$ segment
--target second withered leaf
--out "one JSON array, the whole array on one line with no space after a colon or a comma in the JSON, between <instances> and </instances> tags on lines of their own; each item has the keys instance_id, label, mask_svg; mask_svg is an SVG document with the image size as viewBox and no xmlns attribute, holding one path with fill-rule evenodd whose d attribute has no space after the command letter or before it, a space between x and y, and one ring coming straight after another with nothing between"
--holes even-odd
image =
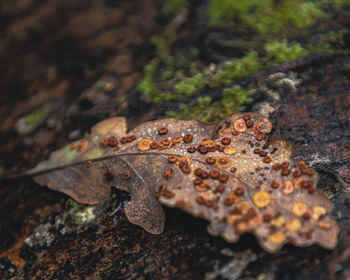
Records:
<instances>
[{"instance_id":1,"label":"second withered leaf","mask_svg":"<svg viewBox=\"0 0 350 280\"><path fill-rule=\"evenodd\" d=\"M66 193L80 203L95 204L107 200L110 194L111 186L115 186L130 193L131 199L124 207L125 213L130 222L141 226L149 232L156 234L162 233L164 226L164 214L160 203L170 207L177 207L195 216L209 221L208 232L215 236L221 236L229 242L236 242L242 234L247 232L254 234L262 247L269 252L277 252L284 244L289 242L297 246L309 246L315 243L330 250L337 245L338 224L331 216L332 204L326 197L317 191L318 174L304 163L291 160L291 147L287 142L281 141L274 142L265 147L267 135L271 130L271 122L257 113L232 114L225 118L219 125L205 124L199 121L184 121L168 119L144 123L127 133L125 118L113 118L100 122L92 128L91 134L53 153L47 161L27 173L35 175L35 181L52 189Z\"/></svg>"}]
</instances>

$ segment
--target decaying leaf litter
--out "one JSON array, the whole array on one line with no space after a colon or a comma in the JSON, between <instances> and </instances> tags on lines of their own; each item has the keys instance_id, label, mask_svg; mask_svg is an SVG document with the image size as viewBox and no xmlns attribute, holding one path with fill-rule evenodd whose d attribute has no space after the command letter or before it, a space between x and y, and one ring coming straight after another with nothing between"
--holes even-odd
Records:
<instances>
[{"instance_id":1,"label":"decaying leaf litter","mask_svg":"<svg viewBox=\"0 0 350 280\"><path fill-rule=\"evenodd\" d=\"M41 163L26 174L34 176L36 182L67 194L79 202L87 204L96 204L108 199L113 185L130 193L131 199L124 207L125 213L130 222L142 226L145 230L154 234L159 234L163 231L165 218L161 204L171 207L179 208L195 216L209 221L208 232L215 236L220 236L229 242L236 242L243 233L253 233L262 247L269 252L277 252L284 244L289 243L302 247L317 244L330 250L337 245L338 223L331 217L332 203L322 194L317 192L318 174L303 162L295 162L290 159L291 147L288 143L283 141L267 142L272 126L269 120L257 113L233 114L225 118L219 125L203 123L199 121L184 121L169 119L147 122L128 132L125 118L116 117L105 120L95 125L87 136L52 153L48 161Z\"/></svg>"}]
</instances>

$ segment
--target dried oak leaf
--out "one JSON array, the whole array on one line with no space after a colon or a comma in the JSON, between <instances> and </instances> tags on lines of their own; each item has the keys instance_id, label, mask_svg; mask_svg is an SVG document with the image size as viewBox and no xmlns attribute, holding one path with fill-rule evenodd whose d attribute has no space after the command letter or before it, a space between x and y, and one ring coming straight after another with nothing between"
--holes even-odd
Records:
<instances>
[{"instance_id":1,"label":"dried oak leaf","mask_svg":"<svg viewBox=\"0 0 350 280\"><path fill-rule=\"evenodd\" d=\"M131 199L125 206L124 211L130 222L141 226L150 233L159 234L164 230L164 214L160 203L170 207L177 207L195 216L209 221L208 232L215 236L219 235L229 242L236 242L242 234L247 232L255 235L263 248L269 252L277 252L287 241L299 247L317 244L325 248L332 249L337 245L338 224L331 216L332 204L326 197L317 191L318 174L303 162L297 163L290 159L291 146L283 141L277 141L266 145L266 136L271 130L271 122L257 113L231 114L218 125L206 124L199 121L183 121L168 119L144 123L127 133L125 118L113 118L100 122L92 128L91 134L53 153L47 161L40 164L27 174L35 175L35 181L52 189L66 193L81 203L96 204L109 198L111 186L115 186L130 193Z\"/></svg>"}]
</instances>

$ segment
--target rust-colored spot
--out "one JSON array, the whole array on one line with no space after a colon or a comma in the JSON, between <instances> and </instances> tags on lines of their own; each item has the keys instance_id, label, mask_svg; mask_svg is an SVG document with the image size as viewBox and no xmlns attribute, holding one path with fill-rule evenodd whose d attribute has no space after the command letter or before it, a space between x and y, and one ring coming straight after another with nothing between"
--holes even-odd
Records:
<instances>
[{"instance_id":1,"label":"rust-colored spot","mask_svg":"<svg viewBox=\"0 0 350 280\"><path fill-rule=\"evenodd\" d=\"M229 145L231 143L231 139L228 137L224 137L223 139L222 137L221 143L224 145Z\"/></svg>"},{"instance_id":2,"label":"rust-colored spot","mask_svg":"<svg viewBox=\"0 0 350 280\"><path fill-rule=\"evenodd\" d=\"M249 221L257 215L256 210L253 208L248 208L248 209L244 215L243 216L243 220L247 222Z\"/></svg>"},{"instance_id":3,"label":"rust-colored spot","mask_svg":"<svg viewBox=\"0 0 350 280\"><path fill-rule=\"evenodd\" d=\"M209 207L209 208L213 206L213 201L209 199L206 199L204 202L205 206Z\"/></svg>"},{"instance_id":4,"label":"rust-colored spot","mask_svg":"<svg viewBox=\"0 0 350 280\"><path fill-rule=\"evenodd\" d=\"M259 208L263 208L268 206L271 202L271 198L269 194L270 193L268 193L264 191L261 191L254 194L253 199L254 205Z\"/></svg>"},{"instance_id":5,"label":"rust-colored spot","mask_svg":"<svg viewBox=\"0 0 350 280\"><path fill-rule=\"evenodd\" d=\"M199 152L202 154L206 154L208 152L208 148L204 146L200 146L199 148Z\"/></svg>"},{"instance_id":6,"label":"rust-colored spot","mask_svg":"<svg viewBox=\"0 0 350 280\"><path fill-rule=\"evenodd\" d=\"M253 127L254 126L254 122L251 120L247 120L246 122L246 126L249 128Z\"/></svg>"},{"instance_id":7,"label":"rust-colored spot","mask_svg":"<svg viewBox=\"0 0 350 280\"><path fill-rule=\"evenodd\" d=\"M207 148L214 147L216 146L216 142L210 139L208 139L203 141L202 141L200 145L207 147Z\"/></svg>"},{"instance_id":8,"label":"rust-colored spot","mask_svg":"<svg viewBox=\"0 0 350 280\"><path fill-rule=\"evenodd\" d=\"M209 173L203 170L200 175L201 178L203 179L207 179L209 177Z\"/></svg>"},{"instance_id":9,"label":"rust-colored spot","mask_svg":"<svg viewBox=\"0 0 350 280\"><path fill-rule=\"evenodd\" d=\"M302 225L301 221L299 219L295 218L294 219L287 221L285 225L286 230L290 232L297 232L301 229Z\"/></svg>"},{"instance_id":10,"label":"rust-colored spot","mask_svg":"<svg viewBox=\"0 0 350 280\"><path fill-rule=\"evenodd\" d=\"M193 182L195 186L196 185L200 185L202 183L202 179L198 177L196 178L195 178Z\"/></svg>"},{"instance_id":11,"label":"rust-colored spot","mask_svg":"<svg viewBox=\"0 0 350 280\"><path fill-rule=\"evenodd\" d=\"M226 206L230 206L237 201L238 197L237 199L237 196L232 192L228 194L224 201L224 203Z\"/></svg>"},{"instance_id":12,"label":"rust-colored spot","mask_svg":"<svg viewBox=\"0 0 350 280\"><path fill-rule=\"evenodd\" d=\"M203 170L201 168L197 168L194 170L194 174L199 177L200 177Z\"/></svg>"},{"instance_id":13,"label":"rust-colored spot","mask_svg":"<svg viewBox=\"0 0 350 280\"><path fill-rule=\"evenodd\" d=\"M302 172L303 174L303 170L305 174L311 176L313 176L315 173L314 169L310 168L306 168L305 171L303 169Z\"/></svg>"},{"instance_id":14,"label":"rust-colored spot","mask_svg":"<svg viewBox=\"0 0 350 280\"><path fill-rule=\"evenodd\" d=\"M283 176L288 176L291 172L291 170L289 169L282 169L281 174Z\"/></svg>"},{"instance_id":15,"label":"rust-colored spot","mask_svg":"<svg viewBox=\"0 0 350 280\"><path fill-rule=\"evenodd\" d=\"M327 213L326 209L322 206L313 206L312 209L312 213L311 215L312 219L317 221L319 220L321 216L325 215Z\"/></svg>"},{"instance_id":16,"label":"rust-colored spot","mask_svg":"<svg viewBox=\"0 0 350 280\"><path fill-rule=\"evenodd\" d=\"M122 137L120 140L121 143L124 144L127 142L127 138L126 137Z\"/></svg>"},{"instance_id":17,"label":"rust-colored spot","mask_svg":"<svg viewBox=\"0 0 350 280\"><path fill-rule=\"evenodd\" d=\"M224 152L225 154L230 155L234 155L237 151L237 149L233 146L229 146L231 147L225 147Z\"/></svg>"},{"instance_id":18,"label":"rust-colored spot","mask_svg":"<svg viewBox=\"0 0 350 280\"><path fill-rule=\"evenodd\" d=\"M243 119L246 121L251 119L251 118L250 114L246 113L244 114L243 115Z\"/></svg>"},{"instance_id":19,"label":"rust-colored spot","mask_svg":"<svg viewBox=\"0 0 350 280\"><path fill-rule=\"evenodd\" d=\"M207 157L206 160L207 163L210 164L214 164L215 162L215 158L211 157Z\"/></svg>"},{"instance_id":20,"label":"rust-colored spot","mask_svg":"<svg viewBox=\"0 0 350 280\"><path fill-rule=\"evenodd\" d=\"M288 181L290 180L284 182L282 192L287 195L291 194L293 193L295 189L293 184L292 181Z\"/></svg>"},{"instance_id":21,"label":"rust-colored spot","mask_svg":"<svg viewBox=\"0 0 350 280\"><path fill-rule=\"evenodd\" d=\"M126 139L127 142L131 142L135 140L136 140L136 136L134 135L129 135L131 136L127 136Z\"/></svg>"},{"instance_id":22,"label":"rust-colored spot","mask_svg":"<svg viewBox=\"0 0 350 280\"><path fill-rule=\"evenodd\" d=\"M193 136L189 134L187 134L183 137L183 141L186 143L191 143L193 139Z\"/></svg>"},{"instance_id":23,"label":"rust-colored spot","mask_svg":"<svg viewBox=\"0 0 350 280\"><path fill-rule=\"evenodd\" d=\"M175 163L177 161L177 157L173 155L169 155L168 158L169 163Z\"/></svg>"},{"instance_id":24,"label":"rust-colored spot","mask_svg":"<svg viewBox=\"0 0 350 280\"><path fill-rule=\"evenodd\" d=\"M282 216L280 215L271 220L270 225L276 228L280 228L284 225L285 221L285 218Z\"/></svg>"},{"instance_id":25,"label":"rust-colored spot","mask_svg":"<svg viewBox=\"0 0 350 280\"><path fill-rule=\"evenodd\" d=\"M76 149L77 145L75 144L71 144L70 146L70 150L72 150Z\"/></svg>"},{"instance_id":26,"label":"rust-colored spot","mask_svg":"<svg viewBox=\"0 0 350 280\"><path fill-rule=\"evenodd\" d=\"M164 173L165 180L166 178L167 180L171 178L174 174L174 170L171 168L167 169L166 169Z\"/></svg>"},{"instance_id":27,"label":"rust-colored spot","mask_svg":"<svg viewBox=\"0 0 350 280\"><path fill-rule=\"evenodd\" d=\"M160 135L164 135L168 133L168 129L165 127L162 127L158 128L158 134Z\"/></svg>"},{"instance_id":28,"label":"rust-colored spot","mask_svg":"<svg viewBox=\"0 0 350 280\"><path fill-rule=\"evenodd\" d=\"M205 200L202 195L198 195L196 198L196 202L201 205L205 203Z\"/></svg>"},{"instance_id":29,"label":"rust-colored spot","mask_svg":"<svg viewBox=\"0 0 350 280\"><path fill-rule=\"evenodd\" d=\"M100 146L102 147L106 147L108 144L108 138L110 137L106 136L100 139Z\"/></svg>"},{"instance_id":30,"label":"rust-colored spot","mask_svg":"<svg viewBox=\"0 0 350 280\"><path fill-rule=\"evenodd\" d=\"M182 166L184 164L188 164L189 166L192 162L191 158L187 156L180 156L182 157L178 158L177 163L178 164Z\"/></svg>"},{"instance_id":31,"label":"rust-colored spot","mask_svg":"<svg viewBox=\"0 0 350 280\"><path fill-rule=\"evenodd\" d=\"M185 174L189 174L191 171L191 169L189 165L187 164L186 164L182 166L182 170Z\"/></svg>"},{"instance_id":32,"label":"rust-colored spot","mask_svg":"<svg viewBox=\"0 0 350 280\"><path fill-rule=\"evenodd\" d=\"M282 167L281 166L279 163L276 163L272 165L271 168L272 170L276 172L280 170L281 170Z\"/></svg>"},{"instance_id":33,"label":"rust-colored spot","mask_svg":"<svg viewBox=\"0 0 350 280\"><path fill-rule=\"evenodd\" d=\"M284 242L286 238L285 234L282 232L273 232L275 233L271 233L268 238L271 243L275 244L279 244Z\"/></svg>"},{"instance_id":34,"label":"rust-colored spot","mask_svg":"<svg viewBox=\"0 0 350 280\"><path fill-rule=\"evenodd\" d=\"M89 168L90 167L92 166L92 161L88 160L90 161L86 161L85 164L85 166Z\"/></svg>"},{"instance_id":35,"label":"rust-colored spot","mask_svg":"<svg viewBox=\"0 0 350 280\"><path fill-rule=\"evenodd\" d=\"M165 193L165 197L168 198L173 198L175 195L175 193L171 191L166 191Z\"/></svg>"},{"instance_id":36,"label":"rust-colored spot","mask_svg":"<svg viewBox=\"0 0 350 280\"><path fill-rule=\"evenodd\" d=\"M179 143L183 140L182 136L178 135L173 137L172 136L171 141L173 143Z\"/></svg>"},{"instance_id":37,"label":"rust-colored spot","mask_svg":"<svg viewBox=\"0 0 350 280\"><path fill-rule=\"evenodd\" d=\"M289 166L289 162L283 162L281 165L282 169L287 169Z\"/></svg>"},{"instance_id":38,"label":"rust-colored spot","mask_svg":"<svg viewBox=\"0 0 350 280\"><path fill-rule=\"evenodd\" d=\"M190 153L195 153L197 149L196 148L192 146L193 147L188 147L187 151Z\"/></svg>"},{"instance_id":39,"label":"rust-colored spot","mask_svg":"<svg viewBox=\"0 0 350 280\"><path fill-rule=\"evenodd\" d=\"M161 194L161 195L165 195L164 194L167 188L167 185L165 184L163 184L159 186L159 189L158 189Z\"/></svg>"},{"instance_id":40,"label":"rust-colored spot","mask_svg":"<svg viewBox=\"0 0 350 280\"><path fill-rule=\"evenodd\" d=\"M159 145L158 143L153 141L154 142L150 143L150 148L152 149L156 149L160 146Z\"/></svg>"},{"instance_id":41,"label":"rust-colored spot","mask_svg":"<svg viewBox=\"0 0 350 280\"><path fill-rule=\"evenodd\" d=\"M208 189L208 184L205 182L201 183L201 184L196 186L196 190L199 192L206 192Z\"/></svg>"},{"instance_id":42,"label":"rust-colored spot","mask_svg":"<svg viewBox=\"0 0 350 280\"><path fill-rule=\"evenodd\" d=\"M79 143L77 147L77 151L79 152L83 152L88 146L88 141L84 139L83 141L82 139Z\"/></svg>"},{"instance_id":43,"label":"rust-colored spot","mask_svg":"<svg viewBox=\"0 0 350 280\"><path fill-rule=\"evenodd\" d=\"M239 223L235 223L234 226L235 231L239 233L242 233L248 230L248 226L247 223L241 222L237 222Z\"/></svg>"},{"instance_id":44,"label":"rust-colored spot","mask_svg":"<svg viewBox=\"0 0 350 280\"><path fill-rule=\"evenodd\" d=\"M215 164L220 168L226 168L230 167L231 163L230 159L226 157L219 157L216 159L216 163Z\"/></svg>"},{"instance_id":45,"label":"rust-colored spot","mask_svg":"<svg viewBox=\"0 0 350 280\"><path fill-rule=\"evenodd\" d=\"M235 173L237 170L237 168L235 167L231 167L229 171L232 173Z\"/></svg>"},{"instance_id":46,"label":"rust-colored spot","mask_svg":"<svg viewBox=\"0 0 350 280\"><path fill-rule=\"evenodd\" d=\"M264 163L270 163L271 162L271 158L269 157L265 157L263 160Z\"/></svg>"},{"instance_id":47,"label":"rust-colored spot","mask_svg":"<svg viewBox=\"0 0 350 280\"><path fill-rule=\"evenodd\" d=\"M237 187L234 191L235 195L240 196L242 196L244 193L244 189L241 187Z\"/></svg>"},{"instance_id":48,"label":"rust-colored spot","mask_svg":"<svg viewBox=\"0 0 350 280\"><path fill-rule=\"evenodd\" d=\"M226 126L223 127L218 129L218 131L217 131L220 136L224 136L230 134L231 132L231 128Z\"/></svg>"},{"instance_id":49,"label":"rust-colored spot","mask_svg":"<svg viewBox=\"0 0 350 280\"><path fill-rule=\"evenodd\" d=\"M264 214L263 217L263 221L267 223L271 223L270 222L272 219L271 215L269 214Z\"/></svg>"},{"instance_id":50,"label":"rust-colored spot","mask_svg":"<svg viewBox=\"0 0 350 280\"><path fill-rule=\"evenodd\" d=\"M272 188L277 189L279 187L279 183L278 182L274 180L274 181L271 182L271 186Z\"/></svg>"},{"instance_id":51,"label":"rust-colored spot","mask_svg":"<svg viewBox=\"0 0 350 280\"><path fill-rule=\"evenodd\" d=\"M305 162L304 161L300 161L299 164L299 168L302 170L306 168L307 166Z\"/></svg>"},{"instance_id":52,"label":"rust-colored spot","mask_svg":"<svg viewBox=\"0 0 350 280\"><path fill-rule=\"evenodd\" d=\"M157 189L154 193L154 196L157 198L159 198L161 195L159 191Z\"/></svg>"},{"instance_id":53,"label":"rust-colored spot","mask_svg":"<svg viewBox=\"0 0 350 280\"><path fill-rule=\"evenodd\" d=\"M331 228L331 224L328 222L323 221L319 221L317 224L317 226L323 229L329 230Z\"/></svg>"},{"instance_id":54,"label":"rust-colored spot","mask_svg":"<svg viewBox=\"0 0 350 280\"><path fill-rule=\"evenodd\" d=\"M131 173L129 172L128 171L125 175L125 179L128 180L131 178Z\"/></svg>"},{"instance_id":55,"label":"rust-colored spot","mask_svg":"<svg viewBox=\"0 0 350 280\"><path fill-rule=\"evenodd\" d=\"M235 224L237 222L235 221L241 220L241 216L239 215L234 215L236 214L232 215L231 215L225 219L227 221L223 221L231 225Z\"/></svg>"},{"instance_id":56,"label":"rust-colored spot","mask_svg":"<svg viewBox=\"0 0 350 280\"><path fill-rule=\"evenodd\" d=\"M138 149L141 151L147 151L151 149L151 147L150 146L153 141L152 139L148 138L144 138L140 140L138 144Z\"/></svg>"},{"instance_id":57,"label":"rust-colored spot","mask_svg":"<svg viewBox=\"0 0 350 280\"><path fill-rule=\"evenodd\" d=\"M267 152L263 150L260 150L259 156L260 155L262 157L266 157L267 156Z\"/></svg>"},{"instance_id":58,"label":"rust-colored spot","mask_svg":"<svg viewBox=\"0 0 350 280\"><path fill-rule=\"evenodd\" d=\"M310 219L310 214L308 213L304 213L302 216L303 219L308 220Z\"/></svg>"},{"instance_id":59,"label":"rust-colored spot","mask_svg":"<svg viewBox=\"0 0 350 280\"><path fill-rule=\"evenodd\" d=\"M306 189L312 186L312 181L307 180L303 180L302 182L301 180L301 186L302 188L306 188Z\"/></svg>"},{"instance_id":60,"label":"rust-colored spot","mask_svg":"<svg viewBox=\"0 0 350 280\"><path fill-rule=\"evenodd\" d=\"M234 136L236 136L240 133L238 131L234 129L234 131L233 129L231 134Z\"/></svg>"},{"instance_id":61,"label":"rust-colored spot","mask_svg":"<svg viewBox=\"0 0 350 280\"><path fill-rule=\"evenodd\" d=\"M306 212L307 214L308 209L307 205L305 203L301 202L297 202L293 204L292 209L292 213L297 216L300 217L302 217Z\"/></svg>"},{"instance_id":62,"label":"rust-colored spot","mask_svg":"<svg viewBox=\"0 0 350 280\"><path fill-rule=\"evenodd\" d=\"M214 169L213 169L209 172L209 176L213 179L217 179L218 178L220 174L218 170Z\"/></svg>"},{"instance_id":63,"label":"rust-colored spot","mask_svg":"<svg viewBox=\"0 0 350 280\"><path fill-rule=\"evenodd\" d=\"M225 190L225 185L224 184L221 184L217 185L217 186L216 190L221 193L222 192Z\"/></svg>"},{"instance_id":64,"label":"rust-colored spot","mask_svg":"<svg viewBox=\"0 0 350 280\"><path fill-rule=\"evenodd\" d=\"M170 141L168 139L165 139L161 140L161 143L165 146L169 146L170 145Z\"/></svg>"},{"instance_id":65,"label":"rust-colored spot","mask_svg":"<svg viewBox=\"0 0 350 280\"><path fill-rule=\"evenodd\" d=\"M311 187L308 189L308 193L312 194L312 193L316 192L316 188L315 187Z\"/></svg>"},{"instance_id":66,"label":"rust-colored spot","mask_svg":"<svg viewBox=\"0 0 350 280\"><path fill-rule=\"evenodd\" d=\"M235 130L239 132L240 133L242 133L246 131L247 129L245 122L243 119L238 119L236 120L235 120L233 125Z\"/></svg>"},{"instance_id":67,"label":"rust-colored spot","mask_svg":"<svg viewBox=\"0 0 350 280\"><path fill-rule=\"evenodd\" d=\"M251 207L251 205L246 201L242 201L238 203L236 207L239 213L243 214L241 215L246 215L248 211Z\"/></svg>"},{"instance_id":68,"label":"rust-colored spot","mask_svg":"<svg viewBox=\"0 0 350 280\"><path fill-rule=\"evenodd\" d=\"M227 174L223 173L219 175L219 181L222 183L224 183L228 181L229 177Z\"/></svg>"},{"instance_id":69,"label":"rust-colored spot","mask_svg":"<svg viewBox=\"0 0 350 280\"><path fill-rule=\"evenodd\" d=\"M253 150L254 154L260 154L261 151L263 151L259 148L256 148Z\"/></svg>"},{"instance_id":70,"label":"rust-colored spot","mask_svg":"<svg viewBox=\"0 0 350 280\"><path fill-rule=\"evenodd\" d=\"M108 140L108 145L111 147L115 147L118 143L118 141L116 137L114 136L110 136Z\"/></svg>"},{"instance_id":71,"label":"rust-colored spot","mask_svg":"<svg viewBox=\"0 0 350 280\"><path fill-rule=\"evenodd\" d=\"M119 151L120 150L120 146L118 145L117 145L112 149L115 151Z\"/></svg>"}]
</instances>

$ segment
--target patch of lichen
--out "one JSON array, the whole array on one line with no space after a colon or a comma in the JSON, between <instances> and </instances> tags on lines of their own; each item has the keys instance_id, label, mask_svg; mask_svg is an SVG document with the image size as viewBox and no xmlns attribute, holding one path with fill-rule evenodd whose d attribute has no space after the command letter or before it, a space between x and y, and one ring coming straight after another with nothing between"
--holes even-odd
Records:
<instances>
[{"instance_id":1,"label":"patch of lichen","mask_svg":"<svg viewBox=\"0 0 350 280\"><path fill-rule=\"evenodd\" d=\"M347 0L328 0L312 1L302 0L260 1L256 0L250 1L211 0L208 6L209 25L224 27L235 25L245 28L253 37L251 41L239 39L238 45L247 50L244 55L214 64L204 65L199 60L199 52L197 48L190 46L177 45L176 38L177 27L171 23L166 27L163 33L154 37L151 41L155 50L155 56L152 60L144 69L144 77L137 87L143 101L152 104L159 105L166 102L183 101L195 98L190 105L180 104L178 111L167 112L166 116L181 119L193 119L198 118L205 121L214 121L229 113L240 110L250 101L249 90L241 88L232 89L232 85L239 80L269 67L317 52L332 52L342 46L343 31L331 30L327 24L323 24L324 20L329 18L335 6L347 5ZM188 13L189 5L186 0L171 0L168 8L162 7L165 14ZM221 99L212 100L211 96L205 96L205 92L213 89L223 89ZM237 39L224 43L237 46ZM229 87L230 95L224 87ZM270 34L262 36L258 34ZM256 40L254 36L258 36Z\"/></svg>"},{"instance_id":2,"label":"patch of lichen","mask_svg":"<svg viewBox=\"0 0 350 280\"><path fill-rule=\"evenodd\" d=\"M76 224L87 224L95 222L97 218L95 206L86 205L80 204L77 202L71 199L68 200L69 209L66 214L72 218Z\"/></svg>"}]
</instances>

